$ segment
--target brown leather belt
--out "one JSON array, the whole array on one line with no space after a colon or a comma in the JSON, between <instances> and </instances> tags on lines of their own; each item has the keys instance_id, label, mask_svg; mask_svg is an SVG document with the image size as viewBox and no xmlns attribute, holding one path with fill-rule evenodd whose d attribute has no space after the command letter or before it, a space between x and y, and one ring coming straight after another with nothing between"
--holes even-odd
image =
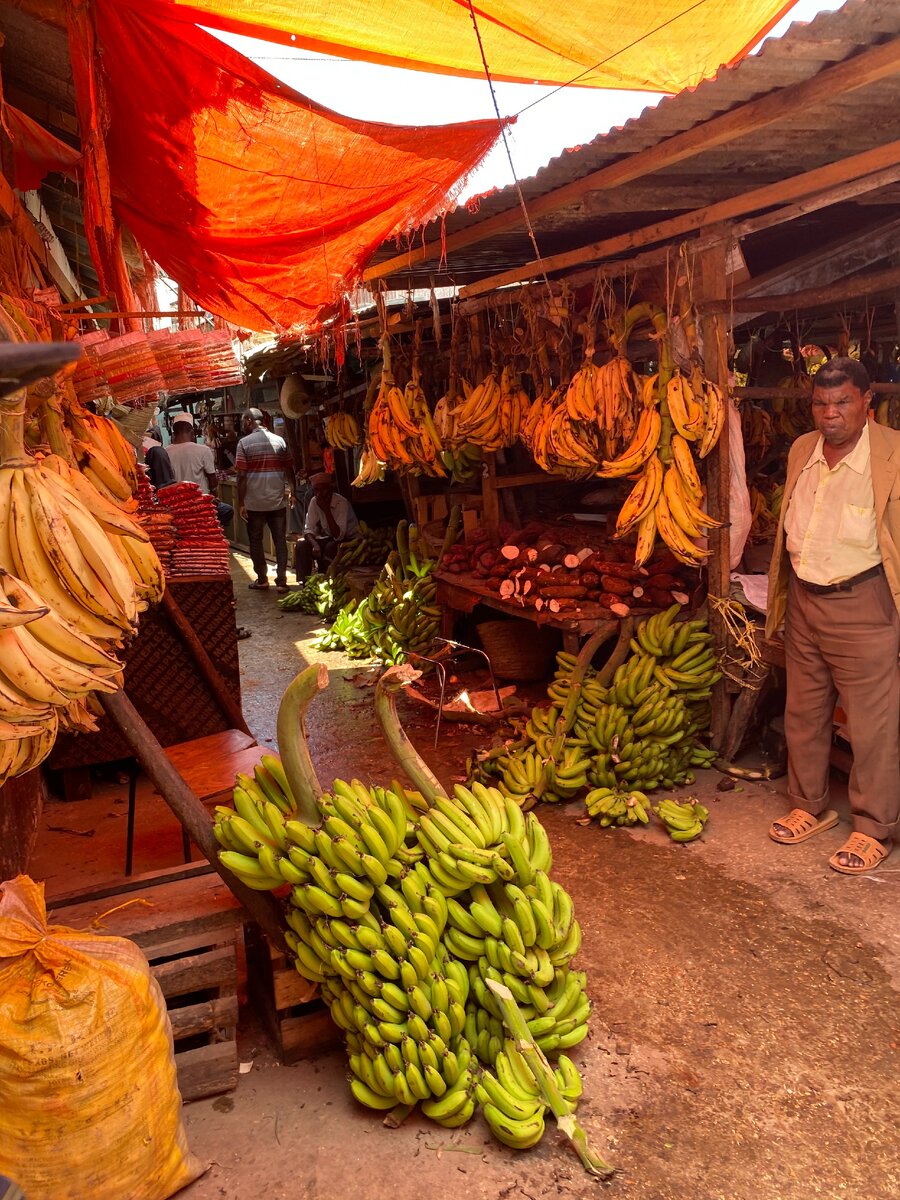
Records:
<instances>
[{"instance_id":1,"label":"brown leather belt","mask_svg":"<svg viewBox=\"0 0 900 1200\"><path fill-rule=\"evenodd\" d=\"M795 574L796 581L806 590L817 595L824 595L849 591L856 585L883 573L883 565L879 564L848 579L834 584L826 585L817 584L804 580Z\"/></svg>"}]
</instances>

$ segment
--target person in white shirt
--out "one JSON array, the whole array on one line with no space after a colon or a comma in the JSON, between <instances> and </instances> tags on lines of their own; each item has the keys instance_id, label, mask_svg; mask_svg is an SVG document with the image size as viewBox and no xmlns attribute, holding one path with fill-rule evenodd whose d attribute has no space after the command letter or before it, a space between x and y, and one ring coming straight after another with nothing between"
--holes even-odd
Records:
<instances>
[{"instance_id":1,"label":"person in white shirt","mask_svg":"<svg viewBox=\"0 0 900 1200\"><path fill-rule=\"evenodd\" d=\"M309 576L315 563L322 569L332 562L342 541L356 532L360 526L348 499L334 491L333 477L325 472L311 476L310 482L314 490L314 496L307 511L303 538L297 545L295 567L298 583Z\"/></svg>"},{"instance_id":2,"label":"person in white shirt","mask_svg":"<svg viewBox=\"0 0 900 1200\"><path fill-rule=\"evenodd\" d=\"M218 479L213 451L208 445L196 444L194 419L190 413L179 412L172 418L173 436L167 450L177 482L195 482L204 494L216 496ZM217 500L217 513L220 524L225 528L233 516L233 507Z\"/></svg>"}]
</instances>

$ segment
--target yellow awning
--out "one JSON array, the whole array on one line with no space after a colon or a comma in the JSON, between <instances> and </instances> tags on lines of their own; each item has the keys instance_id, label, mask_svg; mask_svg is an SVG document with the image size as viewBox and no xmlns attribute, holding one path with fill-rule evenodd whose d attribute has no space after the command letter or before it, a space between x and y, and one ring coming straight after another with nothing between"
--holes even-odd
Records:
<instances>
[{"instance_id":1,"label":"yellow awning","mask_svg":"<svg viewBox=\"0 0 900 1200\"><path fill-rule=\"evenodd\" d=\"M473 0L488 65L495 80L561 85L577 78L579 86L677 92L715 73L720 66L739 59L793 6L792 0L660 0L583 0L575 5L543 0ZM145 0L147 9L211 27L345 57L459 76L483 76L483 65L467 0L288 0Z\"/></svg>"}]
</instances>

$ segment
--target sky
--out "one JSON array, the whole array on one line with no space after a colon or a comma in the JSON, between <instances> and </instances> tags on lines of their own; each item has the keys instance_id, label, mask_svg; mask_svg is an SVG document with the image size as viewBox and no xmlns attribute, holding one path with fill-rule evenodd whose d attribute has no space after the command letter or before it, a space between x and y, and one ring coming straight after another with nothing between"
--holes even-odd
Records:
<instances>
[{"instance_id":1,"label":"sky","mask_svg":"<svg viewBox=\"0 0 900 1200\"><path fill-rule=\"evenodd\" d=\"M320 103L351 117L391 123L430 125L495 117L487 80L461 79L342 59L209 30L277 78ZM522 114L507 136L516 176L523 180L563 151L585 143L656 105L661 97L656 93L569 88L554 92L550 87L500 83L494 85L501 115ZM500 141L462 188L461 200L514 182L506 150ZM841 8L843 0L800 0L768 36L779 38L794 21L809 21L819 12Z\"/></svg>"}]
</instances>

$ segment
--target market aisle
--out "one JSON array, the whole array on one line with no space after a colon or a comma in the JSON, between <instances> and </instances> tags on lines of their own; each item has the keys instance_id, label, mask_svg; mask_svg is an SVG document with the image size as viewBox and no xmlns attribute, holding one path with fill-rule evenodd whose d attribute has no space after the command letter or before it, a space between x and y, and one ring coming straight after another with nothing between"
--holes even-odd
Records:
<instances>
[{"instance_id":1,"label":"market aisle","mask_svg":"<svg viewBox=\"0 0 900 1200\"><path fill-rule=\"evenodd\" d=\"M637 832L580 826L581 805L546 806L540 812L553 840L556 875L573 894L585 937L579 963L587 972L595 1008L590 1037L574 1055L585 1070L584 1124L622 1173L613 1189L641 1200L705 1198L803 1200L816 1196L887 1200L900 1192L896 1153L900 941L895 922L898 876L889 868L868 879L845 879L826 868L825 859L840 842L841 828L793 849L774 847L764 832L785 801L771 784L717 793L718 773L706 771L694 791L714 810L704 841L678 848L655 830ZM452 1133L414 1117L400 1131L388 1131L351 1101L339 1053L284 1069L258 1042L247 1038L241 1056L255 1064L233 1095L187 1106L186 1117L193 1150L214 1166L185 1196L190 1200L257 1195L326 1200L405 1200L442 1192L458 1197L583 1197L593 1189L577 1162L551 1135L537 1151L516 1155L495 1144L480 1121ZM260 738L272 738L279 692L297 669L317 657L310 646L315 620L277 611L274 594L247 593L237 573L239 622L254 632L241 646L246 716ZM331 686L311 711L310 738L319 773L387 780L395 773L374 724L367 668L330 653ZM430 750L429 722L412 713L408 731L440 775L449 782L461 773L468 747L478 740L470 728L450 728L437 755Z\"/></svg>"}]
</instances>

